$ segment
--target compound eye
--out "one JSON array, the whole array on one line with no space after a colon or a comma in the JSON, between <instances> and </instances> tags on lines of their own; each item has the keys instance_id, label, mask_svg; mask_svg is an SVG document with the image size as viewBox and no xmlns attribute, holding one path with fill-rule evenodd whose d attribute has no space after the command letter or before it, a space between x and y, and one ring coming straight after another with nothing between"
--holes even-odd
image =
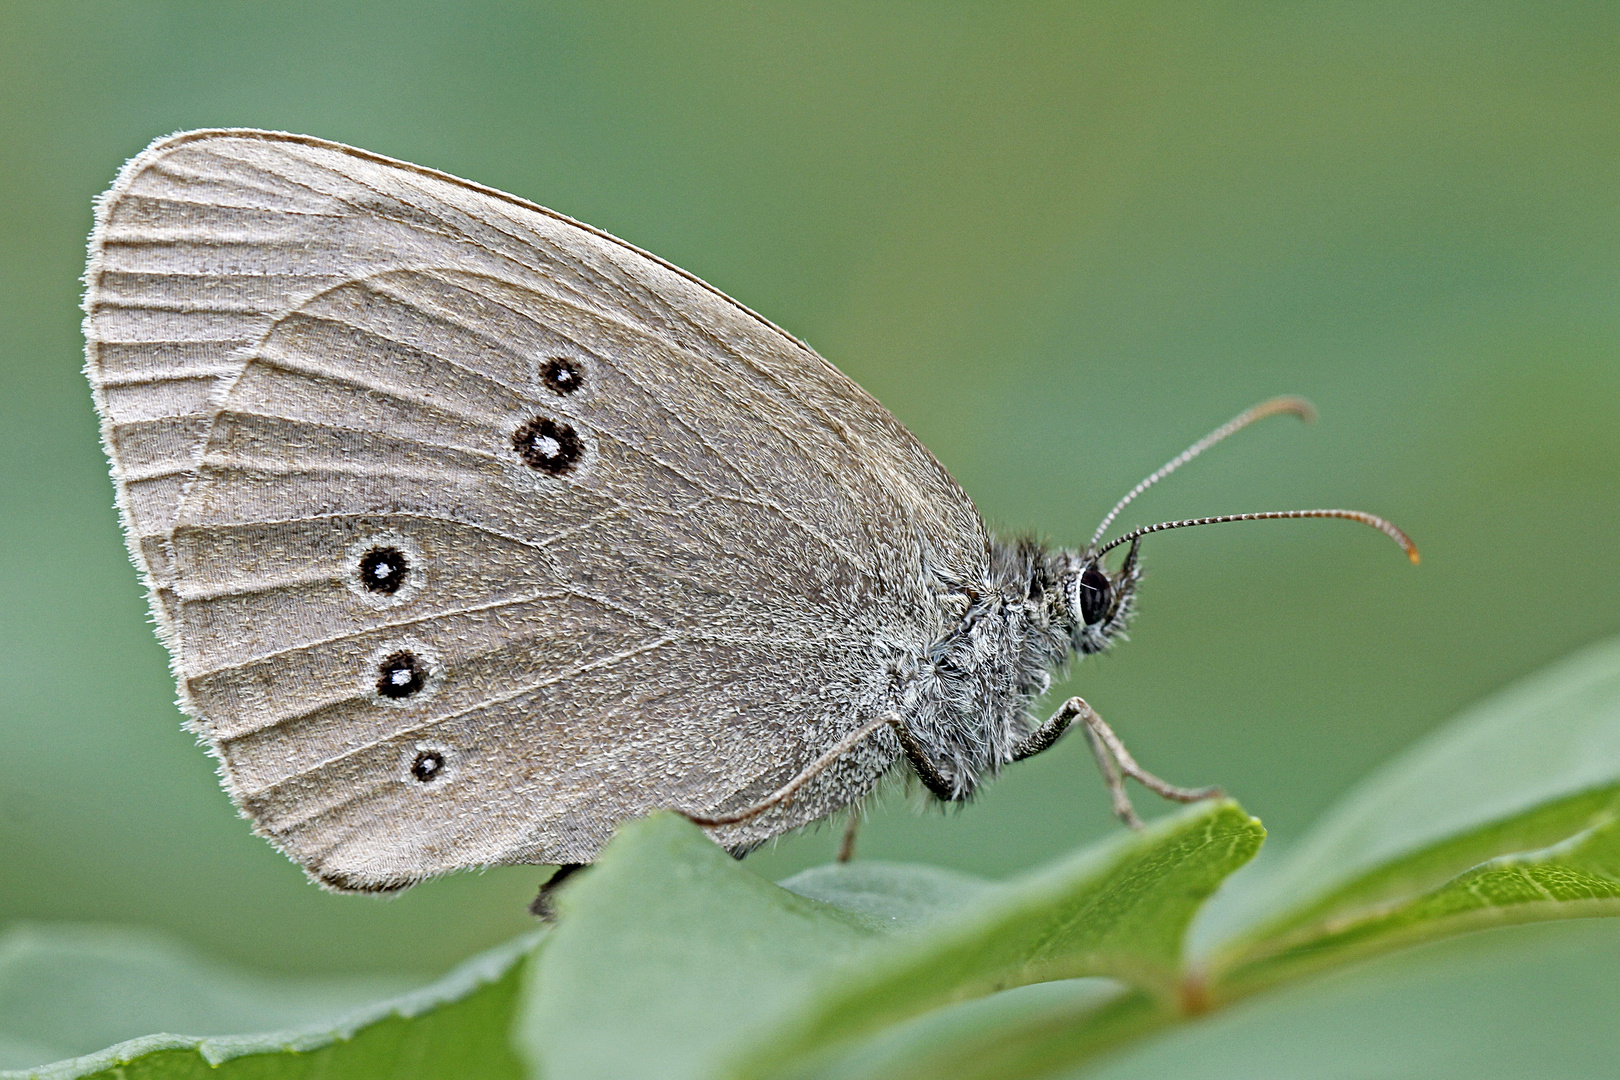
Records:
<instances>
[{"instance_id":1,"label":"compound eye","mask_svg":"<svg viewBox=\"0 0 1620 1080\"><path fill-rule=\"evenodd\" d=\"M1108 616L1111 606L1112 585L1108 577L1094 562L1083 571L1077 584L1080 613L1085 625L1099 624Z\"/></svg>"}]
</instances>

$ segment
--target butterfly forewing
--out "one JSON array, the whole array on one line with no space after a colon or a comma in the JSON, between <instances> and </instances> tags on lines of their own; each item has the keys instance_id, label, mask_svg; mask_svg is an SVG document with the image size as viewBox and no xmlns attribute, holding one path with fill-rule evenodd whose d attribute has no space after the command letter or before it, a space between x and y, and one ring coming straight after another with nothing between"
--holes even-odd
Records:
<instances>
[{"instance_id":1,"label":"butterfly forewing","mask_svg":"<svg viewBox=\"0 0 1620 1080\"><path fill-rule=\"evenodd\" d=\"M446 870L498 862L587 862L621 819L667 806L702 813L749 804L792 776L855 726L885 649L924 647L944 626L937 590L984 579L986 534L966 496L895 420L806 347L698 281L610 237L499 193L330 143L252 131L176 135L129 164L102 205L87 278L88 364L134 556L145 572L188 710L220 759L226 786L262 831L329 886L389 890ZM879 740L835 766L797 800L716 837L742 847L828 812L870 786L895 753Z\"/></svg>"}]
</instances>

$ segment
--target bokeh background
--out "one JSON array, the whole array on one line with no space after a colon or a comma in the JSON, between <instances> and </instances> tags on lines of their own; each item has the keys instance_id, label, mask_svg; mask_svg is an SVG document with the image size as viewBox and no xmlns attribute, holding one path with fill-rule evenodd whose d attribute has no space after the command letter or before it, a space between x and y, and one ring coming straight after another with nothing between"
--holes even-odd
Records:
<instances>
[{"instance_id":1,"label":"bokeh background","mask_svg":"<svg viewBox=\"0 0 1620 1080\"><path fill-rule=\"evenodd\" d=\"M1322 410L1314 429L1283 419L1246 434L1142 499L1122 524L1209 513L1343 504L1388 515L1412 532L1426 557L1416 570L1374 532L1328 521L1234 526L1153 537L1134 641L1080 667L1053 693L1084 692L1149 767L1178 782L1225 784L1286 843L1360 776L1474 700L1620 625L1620 7L1605 3L682 3L0 3L0 845L0 918L114 922L174 932L215 955L272 971L432 972L521 929L540 870L459 875L386 902L322 894L238 820L172 705L173 689L120 537L82 364L77 299L92 199L152 137L195 126L258 125L337 139L495 185L609 230L696 273L810 342L882 401L946 463L995 526L1081 544L1113 499L1184 444L1254 401L1282 391L1308 395ZM900 795L875 808L861 851L1005 876L1112 828L1085 746L1072 741L1007 773L976 805L928 814ZM825 829L791 837L749 862L773 878L829 857L837 836Z\"/></svg>"}]
</instances>

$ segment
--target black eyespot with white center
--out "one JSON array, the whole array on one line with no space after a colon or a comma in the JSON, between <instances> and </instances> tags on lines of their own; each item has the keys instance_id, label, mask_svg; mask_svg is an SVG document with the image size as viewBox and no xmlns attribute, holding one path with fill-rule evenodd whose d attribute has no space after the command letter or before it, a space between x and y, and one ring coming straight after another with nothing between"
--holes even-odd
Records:
<instances>
[{"instance_id":1,"label":"black eyespot with white center","mask_svg":"<svg viewBox=\"0 0 1620 1080\"><path fill-rule=\"evenodd\" d=\"M523 424L512 434L512 445L527 466L535 470L555 476L564 474L576 467L583 455L584 442L572 426L564 422L537 415Z\"/></svg>"},{"instance_id":2,"label":"black eyespot with white center","mask_svg":"<svg viewBox=\"0 0 1620 1080\"><path fill-rule=\"evenodd\" d=\"M570 395L578 391L583 385L584 374L580 365L574 360L564 357L557 357L547 360L542 366L540 372L540 380L548 389L560 396Z\"/></svg>"},{"instance_id":3,"label":"black eyespot with white center","mask_svg":"<svg viewBox=\"0 0 1620 1080\"><path fill-rule=\"evenodd\" d=\"M392 700L401 700L419 693L426 685L429 674L429 667L422 658L410 650L401 650L387 656L378 664L377 694Z\"/></svg>"},{"instance_id":4,"label":"black eyespot with white center","mask_svg":"<svg viewBox=\"0 0 1620 1080\"><path fill-rule=\"evenodd\" d=\"M1077 588L1081 617L1086 625L1093 625L1103 622L1110 613L1112 586L1106 574L1095 563L1086 567L1077 584Z\"/></svg>"},{"instance_id":5,"label":"black eyespot with white center","mask_svg":"<svg viewBox=\"0 0 1620 1080\"><path fill-rule=\"evenodd\" d=\"M446 767L445 755L440 750L420 750L415 756L409 770L412 777L421 783L429 783L441 777Z\"/></svg>"},{"instance_id":6,"label":"black eyespot with white center","mask_svg":"<svg viewBox=\"0 0 1620 1080\"><path fill-rule=\"evenodd\" d=\"M414 538L406 533L390 530L363 533L347 546L342 556L341 580L344 586L366 606L379 609L402 606L411 602L428 582L429 558Z\"/></svg>"},{"instance_id":7,"label":"black eyespot with white center","mask_svg":"<svg viewBox=\"0 0 1620 1080\"><path fill-rule=\"evenodd\" d=\"M387 596L395 595L407 581L411 568L409 558L396 547L379 545L366 551L359 559L359 577L362 587L372 593Z\"/></svg>"}]
</instances>

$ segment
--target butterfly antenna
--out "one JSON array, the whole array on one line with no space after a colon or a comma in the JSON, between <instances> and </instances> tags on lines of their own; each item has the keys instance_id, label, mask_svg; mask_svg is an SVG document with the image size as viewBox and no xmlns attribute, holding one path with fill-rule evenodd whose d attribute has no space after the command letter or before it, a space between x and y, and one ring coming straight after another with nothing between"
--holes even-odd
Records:
<instances>
[{"instance_id":1,"label":"butterfly antenna","mask_svg":"<svg viewBox=\"0 0 1620 1080\"><path fill-rule=\"evenodd\" d=\"M1116 547L1133 542L1148 534L1180 528L1238 521L1309 518L1336 518L1358 522L1377 529L1399 544L1413 564L1419 563L1420 555L1414 543L1402 530L1387 520L1365 512L1339 509L1318 509L1237 514L1164 522L1135 529L1110 542L1096 553L1099 556Z\"/></svg>"},{"instance_id":2,"label":"butterfly antenna","mask_svg":"<svg viewBox=\"0 0 1620 1080\"><path fill-rule=\"evenodd\" d=\"M1261 403L1243 412L1193 444L1140 482L1115 504L1096 529L1089 546L1095 548L1111 524L1122 510L1145 491L1213 446L1246 427L1260 420L1283 413L1292 414L1307 422L1315 420L1315 410L1309 402L1297 396L1279 396ZM1117 540L1109 548L1119 545Z\"/></svg>"}]
</instances>

